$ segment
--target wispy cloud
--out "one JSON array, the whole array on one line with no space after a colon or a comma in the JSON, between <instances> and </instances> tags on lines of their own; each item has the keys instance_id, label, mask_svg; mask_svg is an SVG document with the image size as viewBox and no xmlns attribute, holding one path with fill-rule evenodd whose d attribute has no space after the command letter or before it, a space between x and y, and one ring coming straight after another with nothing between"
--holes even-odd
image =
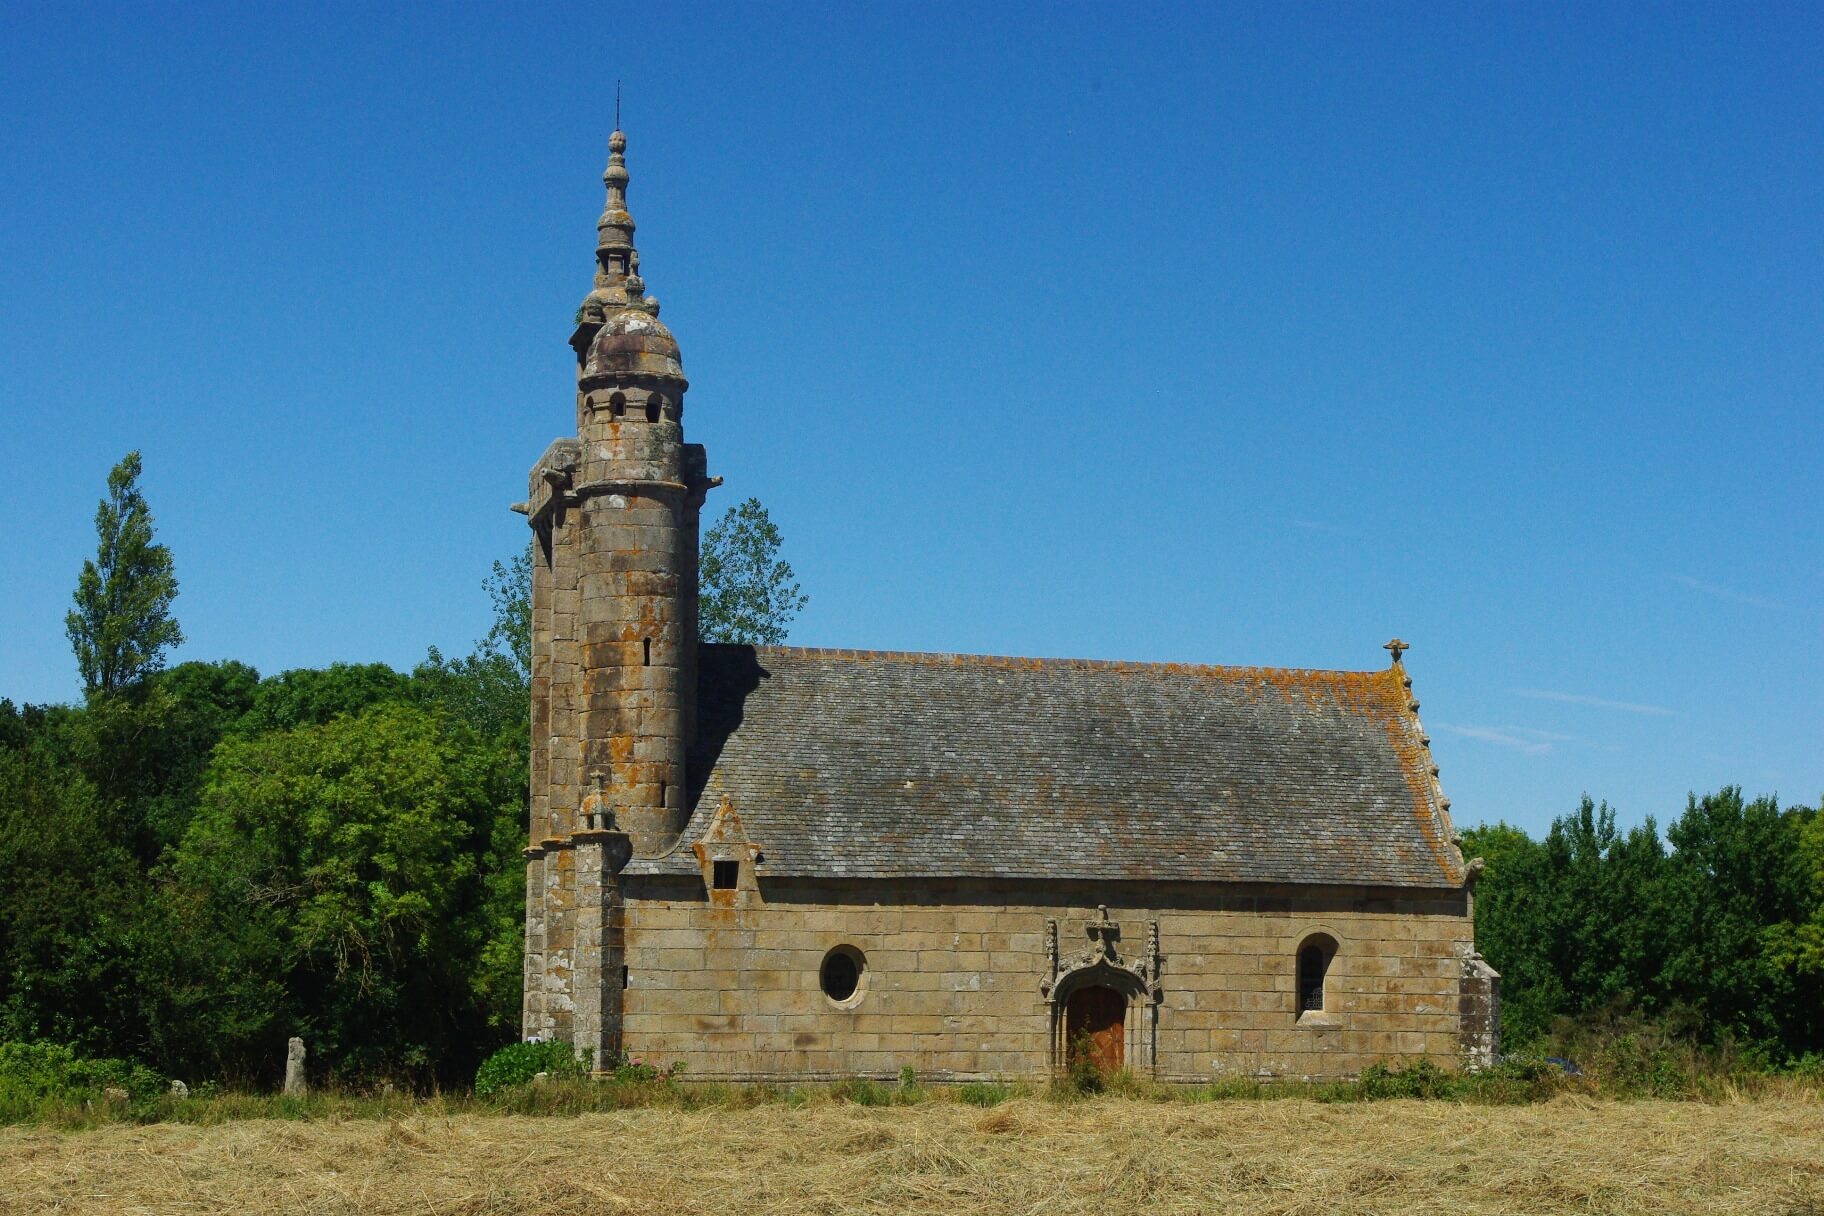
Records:
<instances>
[{"instance_id":1,"label":"wispy cloud","mask_svg":"<svg viewBox=\"0 0 1824 1216\"><path fill-rule=\"evenodd\" d=\"M1496 727L1469 725L1463 726L1438 722L1436 728L1467 738L1492 743L1519 751L1529 755L1544 755L1551 751L1553 741L1570 741L1570 737L1526 728Z\"/></svg>"},{"instance_id":2,"label":"wispy cloud","mask_svg":"<svg viewBox=\"0 0 1824 1216\"><path fill-rule=\"evenodd\" d=\"M1535 689L1514 689L1512 694L1533 699L1584 705L1630 713L1653 716L1676 716L1677 710L1655 705L1629 702L1559 691Z\"/></svg>"},{"instance_id":3,"label":"wispy cloud","mask_svg":"<svg viewBox=\"0 0 1824 1216\"><path fill-rule=\"evenodd\" d=\"M1682 574L1671 575L1672 580L1689 589L1723 600L1767 609L1784 610L1787 606L1781 602L1749 594Z\"/></svg>"}]
</instances>

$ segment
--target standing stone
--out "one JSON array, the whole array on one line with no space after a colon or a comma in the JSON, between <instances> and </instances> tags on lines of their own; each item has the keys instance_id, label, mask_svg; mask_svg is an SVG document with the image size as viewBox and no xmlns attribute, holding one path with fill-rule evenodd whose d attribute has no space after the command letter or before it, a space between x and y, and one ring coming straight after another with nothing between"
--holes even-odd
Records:
<instances>
[{"instance_id":1,"label":"standing stone","mask_svg":"<svg viewBox=\"0 0 1824 1216\"><path fill-rule=\"evenodd\" d=\"M306 1055L306 1048L303 1040L298 1037L293 1037L289 1040L283 1093L288 1096L304 1096L308 1091L304 1066Z\"/></svg>"},{"instance_id":2,"label":"standing stone","mask_svg":"<svg viewBox=\"0 0 1824 1216\"><path fill-rule=\"evenodd\" d=\"M179 1099L186 1099L191 1095L186 1083L178 1079L174 1079L170 1082L169 1091L172 1097Z\"/></svg>"}]
</instances>

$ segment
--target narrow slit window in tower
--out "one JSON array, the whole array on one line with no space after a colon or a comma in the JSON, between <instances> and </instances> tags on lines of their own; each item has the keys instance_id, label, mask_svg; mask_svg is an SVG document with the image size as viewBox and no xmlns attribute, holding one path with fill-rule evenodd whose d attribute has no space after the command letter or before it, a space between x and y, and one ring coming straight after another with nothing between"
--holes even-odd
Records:
<instances>
[{"instance_id":1,"label":"narrow slit window in tower","mask_svg":"<svg viewBox=\"0 0 1824 1216\"><path fill-rule=\"evenodd\" d=\"M626 399L623 393L617 392L610 397L611 413L618 418L625 414Z\"/></svg>"},{"instance_id":2,"label":"narrow slit window in tower","mask_svg":"<svg viewBox=\"0 0 1824 1216\"><path fill-rule=\"evenodd\" d=\"M651 666L651 651L652 645L650 637L643 639L643 666Z\"/></svg>"},{"instance_id":3,"label":"narrow slit window in tower","mask_svg":"<svg viewBox=\"0 0 1824 1216\"><path fill-rule=\"evenodd\" d=\"M657 394L653 394L648 399L646 405L646 418L649 423L656 423L660 419L662 408L662 398Z\"/></svg>"}]
</instances>

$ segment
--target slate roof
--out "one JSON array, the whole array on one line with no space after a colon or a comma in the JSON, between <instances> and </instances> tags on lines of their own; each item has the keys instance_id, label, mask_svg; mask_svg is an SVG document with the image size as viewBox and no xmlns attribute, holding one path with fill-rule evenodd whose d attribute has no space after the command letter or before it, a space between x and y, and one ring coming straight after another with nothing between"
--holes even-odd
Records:
<instances>
[{"instance_id":1,"label":"slate roof","mask_svg":"<svg viewBox=\"0 0 1824 1216\"><path fill-rule=\"evenodd\" d=\"M700 716L705 746L690 762L695 811L677 849L656 861L631 863L635 872L698 873L689 845L701 837L726 793L764 856L762 875L881 877L1009 876L1060 879L1193 880L1458 888L1465 876L1402 668L1349 672L707 645L701 649Z\"/></svg>"}]
</instances>

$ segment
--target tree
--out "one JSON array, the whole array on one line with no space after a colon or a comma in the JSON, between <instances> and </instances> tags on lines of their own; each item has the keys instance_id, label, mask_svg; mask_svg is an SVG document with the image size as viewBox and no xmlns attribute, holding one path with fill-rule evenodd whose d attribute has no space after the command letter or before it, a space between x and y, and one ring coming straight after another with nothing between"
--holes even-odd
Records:
<instances>
[{"instance_id":1,"label":"tree","mask_svg":"<svg viewBox=\"0 0 1824 1216\"><path fill-rule=\"evenodd\" d=\"M243 1076L275 1067L288 1034L303 1034L333 1074L348 1081L395 1075L449 1081L467 1076L494 1040L506 1006L518 1015L518 977L501 977L484 960L514 889L489 882L500 871L523 872L518 824L524 776L516 757L447 716L402 703L380 703L358 714L222 742L215 752L194 818L172 858L163 895L172 950L149 1017L173 1060Z\"/></svg>"},{"instance_id":2,"label":"tree","mask_svg":"<svg viewBox=\"0 0 1824 1216\"><path fill-rule=\"evenodd\" d=\"M66 617L66 627L88 695L112 693L161 668L165 651L185 640L169 608L179 589L168 547L153 542L153 518L136 484L141 471L140 452L132 451L112 469L108 478L108 497L100 501L95 520L98 542L97 559L85 561L74 596L75 607Z\"/></svg>"},{"instance_id":3,"label":"tree","mask_svg":"<svg viewBox=\"0 0 1824 1216\"><path fill-rule=\"evenodd\" d=\"M212 663L185 662L151 675L116 695L96 697L74 714L65 735L73 758L94 787L114 841L130 849L143 866L151 866L182 836L215 745L243 722L261 684L256 670L236 661Z\"/></svg>"},{"instance_id":4,"label":"tree","mask_svg":"<svg viewBox=\"0 0 1824 1216\"><path fill-rule=\"evenodd\" d=\"M1797 917L1774 924L1764 931L1768 963L1778 971L1790 975L1795 987L1808 988L1812 994L1806 1019L1812 1044L1824 1039L1824 979L1824 798L1819 810L1790 809L1797 835L1800 863L1809 880Z\"/></svg>"},{"instance_id":5,"label":"tree","mask_svg":"<svg viewBox=\"0 0 1824 1216\"><path fill-rule=\"evenodd\" d=\"M1487 865L1475 889L1475 936L1477 948L1502 976L1501 1048L1509 1052L1542 1038L1567 1005L1565 986L1552 955L1560 918L1551 863L1546 848L1519 829L1501 822L1467 830L1462 848L1466 856L1481 856Z\"/></svg>"},{"instance_id":6,"label":"tree","mask_svg":"<svg viewBox=\"0 0 1824 1216\"><path fill-rule=\"evenodd\" d=\"M1689 799L1685 813L1667 829L1667 840L1675 847L1667 863L1667 901L1660 929L1668 944L1662 979L1671 998L1696 1010L1712 1033L1725 1032L1746 1043L1796 1053L1815 1047L1816 1018L1803 1016L1816 1007L1818 992L1784 962L1768 930L1806 918L1812 886L1802 835L1803 815L1782 813L1774 797L1745 800L1739 787L1726 787L1717 793Z\"/></svg>"},{"instance_id":7,"label":"tree","mask_svg":"<svg viewBox=\"0 0 1824 1216\"><path fill-rule=\"evenodd\" d=\"M86 776L64 753L70 750L58 736L67 734L78 711L30 712L16 717L11 703L0 703L0 716L12 720L11 738L0 742L0 1040L49 1039L109 1053L134 1050L134 996L128 939L143 885L133 857L110 838L111 823Z\"/></svg>"},{"instance_id":8,"label":"tree","mask_svg":"<svg viewBox=\"0 0 1824 1216\"><path fill-rule=\"evenodd\" d=\"M411 678L382 663L355 664L338 662L321 669L290 669L260 681L234 733L249 737L273 730L289 730L306 725L322 725L344 715L357 715L377 705L413 700Z\"/></svg>"},{"instance_id":9,"label":"tree","mask_svg":"<svg viewBox=\"0 0 1824 1216\"><path fill-rule=\"evenodd\" d=\"M507 562L494 561L491 575L481 583L493 604L494 620L489 632L466 658L446 659L437 647L430 647L426 659L411 673L418 699L446 710L488 737L512 734L523 747L527 732L531 661L531 591L532 553L530 543Z\"/></svg>"},{"instance_id":10,"label":"tree","mask_svg":"<svg viewBox=\"0 0 1824 1216\"><path fill-rule=\"evenodd\" d=\"M531 595L532 547L529 543L507 563L494 561L491 575L482 582L493 605L495 622L477 649L481 654L502 656L508 660L521 680L529 684L531 661Z\"/></svg>"},{"instance_id":11,"label":"tree","mask_svg":"<svg viewBox=\"0 0 1824 1216\"><path fill-rule=\"evenodd\" d=\"M792 567L778 556L783 539L763 505L753 497L728 510L704 537L700 563L700 635L703 641L770 645L784 642L791 622L808 603L808 597L800 592Z\"/></svg>"}]
</instances>

